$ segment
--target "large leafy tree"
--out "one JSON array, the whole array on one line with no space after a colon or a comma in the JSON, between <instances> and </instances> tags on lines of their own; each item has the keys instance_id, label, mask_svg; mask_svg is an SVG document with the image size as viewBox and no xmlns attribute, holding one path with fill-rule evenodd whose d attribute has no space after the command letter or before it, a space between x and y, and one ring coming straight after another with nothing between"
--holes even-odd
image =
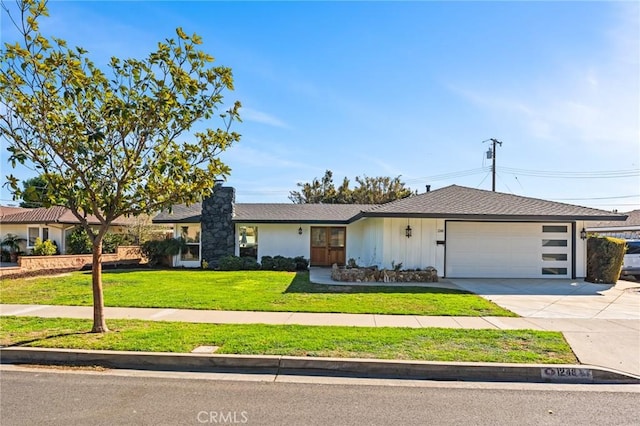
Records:
<instances>
[{"instance_id":1,"label":"large leafy tree","mask_svg":"<svg viewBox=\"0 0 640 426\"><path fill-rule=\"evenodd\" d=\"M20 203L20 207L29 208L37 208L43 206L43 201L45 198L47 182L41 176L37 176L23 181L22 184L23 187L21 196L22 200Z\"/></svg>"},{"instance_id":2,"label":"large leafy tree","mask_svg":"<svg viewBox=\"0 0 640 426\"><path fill-rule=\"evenodd\" d=\"M231 171L219 158L219 153L239 139L239 134L230 131L230 123L238 118L239 102L222 113L218 112L223 103L222 91L234 89L231 68L212 65L213 58L198 48L202 40L196 35L188 35L180 28L176 29L177 37L158 43L157 49L142 59L120 59L113 56L104 70L96 66L82 47L70 48L63 39L43 36L37 22L48 14L45 0L17 0L18 15L5 10L21 35L21 42L4 44L0 53L0 136L7 144L12 164L32 165L46 183L45 206L61 205L70 208L90 237L93 251L92 276L94 314L92 332L108 332L104 317L101 262L103 238L112 222L119 216L149 214L174 204L195 202L210 194L217 179L225 177ZM219 113L223 127L193 132L194 123L212 118ZM16 198L22 192L14 175L6 177ZM89 215L95 216L100 224L97 228L89 227Z\"/></svg>"},{"instance_id":3,"label":"large leafy tree","mask_svg":"<svg viewBox=\"0 0 640 426\"><path fill-rule=\"evenodd\" d=\"M334 184L332 171L326 170L324 175L321 179L315 178L309 183L298 183L299 191L290 191L289 199L296 204L314 203L337 204L380 204L408 197L414 194L401 180L399 176L393 178L382 176L378 177L358 176L354 179L358 185L351 189L349 179L345 177L341 185L336 189Z\"/></svg>"}]
</instances>

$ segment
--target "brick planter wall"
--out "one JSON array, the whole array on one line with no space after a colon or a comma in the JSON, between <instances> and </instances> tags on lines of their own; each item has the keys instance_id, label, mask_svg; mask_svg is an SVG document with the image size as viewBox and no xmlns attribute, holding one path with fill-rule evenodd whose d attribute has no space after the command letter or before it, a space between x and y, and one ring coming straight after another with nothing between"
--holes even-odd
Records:
<instances>
[{"instance_id":1,"label":"brick planter wall","mask_svg":"<svg viewBox=\"0 0 640 426\"><path fill-rule=\"evenodd\" d=\"M92 265L92 254L86 255L64 255L42 256L22 256L18 258L18 268L0 268L0 277L10 277L38 275L39 273L60 272L65 272L79 270L85 267ZM119 246L115 254L102 254L103 266L133 265L142 263L146 263L139 246Z\"/></svg>"},{"instance_id":2,"label":"brick planter wall","mask_svg":"<svg viewBox=\"0 0 640 426\"><path fill-rule=\"evenodd\" d=\"M373 268L341 268L334 264L332 268L331 278L336 281L347 282L438 282L438 277L437 270L432 267L425 268L425 270L417 271L413 271L403 270L399 271Z\"/></svg>"}]
</instances>

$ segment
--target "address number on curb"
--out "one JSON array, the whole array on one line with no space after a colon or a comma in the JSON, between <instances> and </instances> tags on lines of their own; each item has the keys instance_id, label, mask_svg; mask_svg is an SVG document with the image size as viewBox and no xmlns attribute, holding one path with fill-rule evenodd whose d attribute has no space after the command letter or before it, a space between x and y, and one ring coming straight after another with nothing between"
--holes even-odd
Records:
<instances>
[{"instance_id":1,"label":"address number on curb","mask_svg":"<svg viewBox=\"0 0 640 426\"><path fill-rule=\"evenodd\" d=\"M593 380L592 370L588 369L576 368L550 367L546 367L541 369L541 375L543 379L554 380L564 380L568 379L583 380Z\"/></svg>"}]
</instances>

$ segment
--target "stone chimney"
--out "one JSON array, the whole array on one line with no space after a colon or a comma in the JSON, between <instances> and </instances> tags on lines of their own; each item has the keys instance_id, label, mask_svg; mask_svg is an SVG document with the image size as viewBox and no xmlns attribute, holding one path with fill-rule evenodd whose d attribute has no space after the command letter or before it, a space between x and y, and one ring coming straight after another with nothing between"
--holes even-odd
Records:
<instances>
[{"instance_id":1,"label":"stone chimney","mask_svg":"<svg viewBox=\"0 0 640 426\"><path fill-rule=\"evenodd\" d=\"M210 267L214 268L218 266L220 258L226 256L235 254L235 228L232 220L234 215L235 193L235 189L231 187L224 187L217 183L211 196L203 200L202 204L201 221L201 259L207 261Z\"/></svg>"}]
</instances>

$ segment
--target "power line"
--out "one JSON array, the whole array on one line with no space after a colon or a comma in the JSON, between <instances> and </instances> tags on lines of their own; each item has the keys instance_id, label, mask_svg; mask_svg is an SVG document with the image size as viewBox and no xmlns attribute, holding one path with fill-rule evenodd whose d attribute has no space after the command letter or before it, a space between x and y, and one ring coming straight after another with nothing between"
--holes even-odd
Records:
<instances>
[{"instance_id":1,"label":"power line","mask_svg":"<svg viewBox=\"0 0 640 426\"><path fill-rule=\"evenodd\" d=\"M573 179L610 178L623 178L640 176L640 169L634 169L610 171L548 171L523 169L504 167L500 167L499 171L504 173L525 176L549 178L569 178Z\"/></svg>"}]
</instances>

